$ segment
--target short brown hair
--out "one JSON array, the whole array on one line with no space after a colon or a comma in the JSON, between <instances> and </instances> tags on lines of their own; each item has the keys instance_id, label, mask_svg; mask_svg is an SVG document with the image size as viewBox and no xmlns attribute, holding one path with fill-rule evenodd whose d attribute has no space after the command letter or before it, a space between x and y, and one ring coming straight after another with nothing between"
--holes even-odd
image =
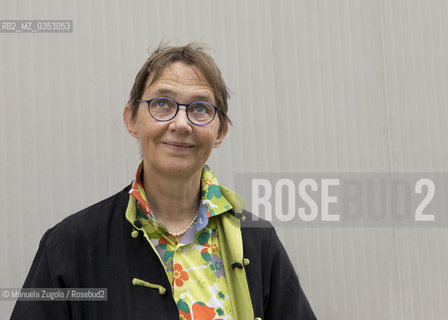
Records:
<instances>
[{"instance_id":1,"label":"short brown hair","mask_svg":"<svg viewBox=\"0 0 448 320\"><path fill-rule=\"evenodd\" d=\"M128 103L132 108L132 117L135 118L137 116L139 104L138 100L142 98L147 80L152 77L151 82L154 82L166 68L177 62L182 62L190 66L195 66L205 78L213 91L216 105L219 108L218 115L220 122L219 131L222 132L225 124L231 122L227 115L228 109L227 99L229 98L229 91L222 77L221 72L212 58L206 53L203 45L196 43L190 43L184 46L165 46L161 44L158 48L153 51L143 65L137 75L133 86L130 93L130 97Z\"/></svg>"}]
</instances>

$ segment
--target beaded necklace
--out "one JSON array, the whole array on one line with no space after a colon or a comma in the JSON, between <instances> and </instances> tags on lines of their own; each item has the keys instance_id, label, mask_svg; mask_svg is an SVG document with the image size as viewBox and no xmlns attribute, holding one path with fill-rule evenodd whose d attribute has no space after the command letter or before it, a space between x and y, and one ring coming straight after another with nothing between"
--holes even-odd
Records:
<instances>
[{"instance_id":1,"label":"beaded necklace","mask_svg":"<svg viewBox=\"0 0 448 320\"><path fill-rule=\"evenodd\" d=\"M189 225L182 230L178 232L170 232L174 237L178 237L184 234L192 227L196 220L198 216L199 211L198 211L191 222L190 221Z\"/></svg>"}]
</instances>

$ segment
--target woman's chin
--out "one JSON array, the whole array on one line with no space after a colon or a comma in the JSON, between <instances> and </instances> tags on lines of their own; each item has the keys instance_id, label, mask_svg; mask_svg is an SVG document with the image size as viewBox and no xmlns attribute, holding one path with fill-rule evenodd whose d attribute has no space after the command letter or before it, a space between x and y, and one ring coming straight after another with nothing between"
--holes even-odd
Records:
<instances>
[{"instance_id":1,"label":"woman's chin","mask_svg":"<svg viewBox=\"0 0 448 320\"><path fill-rule=\"evenodd\" d=\"M165 175L172 176L184 176L186 177L194 175L197 171L202 169L202 166L198 166L197 164L193 165L187 163L178 162L174 163L167 163L164 165L162 170Z\"/></svg>"}]
</instances>

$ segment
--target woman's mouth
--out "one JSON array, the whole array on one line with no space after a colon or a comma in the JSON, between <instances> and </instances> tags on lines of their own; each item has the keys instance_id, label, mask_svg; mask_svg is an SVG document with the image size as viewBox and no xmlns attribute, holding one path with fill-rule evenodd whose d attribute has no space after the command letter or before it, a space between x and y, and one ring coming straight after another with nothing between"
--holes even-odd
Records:
<instances>
[{"instance_id":1,"label":"woman's mouth","mask_svg":"<svg viewBox=\"0 0 448 320\"><path fill-rule=\"evenodd\" d=\"M187 151L194 147L195 146L189 143L177 142L173 142L169 141L171 142L163 142L161 143L173 150L180 151Z\"/></svg>"}]
</instances>

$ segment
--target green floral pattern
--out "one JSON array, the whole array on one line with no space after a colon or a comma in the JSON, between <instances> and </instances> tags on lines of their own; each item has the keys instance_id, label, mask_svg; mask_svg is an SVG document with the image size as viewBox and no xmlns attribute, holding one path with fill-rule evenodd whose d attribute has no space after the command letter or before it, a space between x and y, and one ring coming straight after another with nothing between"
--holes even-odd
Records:
<instances>
[{"instance_id":1,"label":"green floral pattern","mask_svg":"<svg viewBox=\"0 0 448 320\"><path fill-rule=\"evenodd\" d=\"M201 180L201 201L208 218L208 224L203 228L195 232L194 236L190 242L179 239L171 235L165 227L155 219L153 215L140 180L143 164L141 164L137 172L130 194L137 202L137 213L150 240L156 249L164 265L173 290L173 296L179 311L179 319L192 320L232 319L232 310L229 292L227 286L224 268L219 247L219 236L215 217L233 208L222 193L215 175L206 165L203 169Z\"/></svg>"}]
</instances>

